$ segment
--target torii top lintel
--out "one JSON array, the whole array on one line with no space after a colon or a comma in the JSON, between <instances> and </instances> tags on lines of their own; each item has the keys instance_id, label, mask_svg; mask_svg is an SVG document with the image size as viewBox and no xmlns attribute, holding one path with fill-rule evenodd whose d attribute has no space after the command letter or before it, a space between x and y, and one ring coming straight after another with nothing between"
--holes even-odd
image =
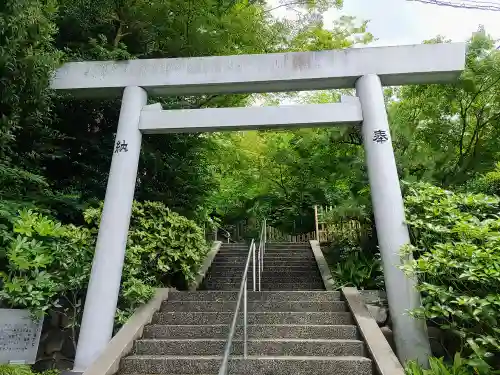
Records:
<instances>
[{"instance_id":1,"label":"torii top lintel","mask_svg":"<svg viewBox=\"0 0 500 375\"><path fill-rule=\"evenodd\" d=\"M444 43L383 47L357 48L341 50L329 50L313 52L298 52L267 54L202 57L188 58L146 59L123 61L99 61L66 63L56 71L51 85L53 89L66 91L80 97L119 97L126 86L140 86L147 90L150 95L180 95L292 91L341 88L352 88L359 77L368 74L378 74L384 86L413 84L445 83L455 81L464 68L466 45L462 43Z\"/></svg>"}]
</instances>

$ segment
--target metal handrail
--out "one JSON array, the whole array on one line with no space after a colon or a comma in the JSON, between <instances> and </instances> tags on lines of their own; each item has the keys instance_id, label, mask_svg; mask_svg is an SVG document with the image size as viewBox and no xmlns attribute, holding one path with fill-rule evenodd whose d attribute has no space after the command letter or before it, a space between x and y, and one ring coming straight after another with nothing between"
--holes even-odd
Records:
<instances>
[{"instance_id":1,"label":"metal handrail","mask_svg":"<svg viewBox=\"0 0 500 375\"><path fill-rule=\"evenodd\" d=\"M258 254L258 261L259 265L258 270L258 291L261 291L261 275L263 272L264 263L265 247L267 238L267 224L266 219L263 219L262 227L261 228L259 245ZM254 277L255 279L255 274Z\"/></svg>"},{"instance_id":2,"label":"metal handrail","mask_svg":"<svg viewBox=\"0 0 500 375\"><path fill-rule=\"evenodd\" d=\"M243 299L243 355L246 360L248 354L248 343L247 325L248 309L247 307L248 297L247 293L248 289L248 273L250 265L250 261L252 258L253 286L253 291L257 291L256 278L256 245L254 239L252 239L249 250L243 273L242 280L238 294L235 310L224 352L224 355L218 375L227 375L229 359L231 352L232 343L235 333L241 303ZM263 271L263 263L267 233L266 232L266 219L264 219L262 229L261 227L258 255L258 290L261 291L261 274Z\"/></svg>"},{"instance_id":3,"label":"metal handrail","mask_svg":"<svg viewBox=\"0 0 500 375\"><path fill-rule=\"evenodd\" d=\"M221 227L218 228L218 229L225 233L227 237L227 243L230 243L231 236L230 232L225 229Z\"/></svg>"},{"instance_id":4,"label":"metal handrail","mask_svg":"<svg viewBox=\"0 0 500 375\"><path fill-rule=\"evenodd\" d=\"M255 241L252 239L243 274L243 276L238 295L234 314L229 333L228 338L224 352L223 360L218 375L227 375L229 358L231 352L232 342L236 329L237 322L242 299L243 299L244 320L243 325L243 350L244 358L247 358L247 301L248 277L248 272L251 260L253 256L253 264L254 286L255 284L255 249L256 251Z\"/></svg>"}]
</instances>

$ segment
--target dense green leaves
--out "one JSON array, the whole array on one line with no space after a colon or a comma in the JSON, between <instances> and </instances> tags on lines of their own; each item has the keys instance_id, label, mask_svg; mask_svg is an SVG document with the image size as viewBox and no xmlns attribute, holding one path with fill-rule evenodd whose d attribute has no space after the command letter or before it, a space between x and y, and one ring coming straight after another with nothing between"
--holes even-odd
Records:
<instances>
[{"instance_id":1,"label":"dense green leaves","mask_svg":"<svg viewBox=\"0 0 500 375\"><path fill-rule=\"evenodd\" d=\"M413 361L406 364L405 371L405 375L471 375L469 374L486 375L493 374L493 372L487 369L481 368L476 368L472 369L464 359L460 355L460 353L456 353L453 359L453 363L447 363L441 358L437 358L431 357L429 360L430 367L428 369L424 369L417 363Z\"/></svg>"},{"instance_id":2,"label":"dense green leaves","mask_svg":"<svg viewBox=\"0 0 500 375\"><path fill-rule=\"evenodd\" d=\"M15 207L8 206L0 210L0 297L4 306L15 308L28 308L35 314L40 314L49 309L57 308L65 311L69 309L78 310L72 312L76 324L82 305L81 301L85 294L91 268L98 223L101 212L101 208L90 208L85 211L85 218L90 227L77 227L73 225L66 225L39 213L29 210L22 210L16 214ZM184 288L194 279L207 251L203 231L193 222L178 214L167 209L162 203L154 202L134 203L129 236L126 253L119 304L118 321L122 322L133 312L136 307L146 302L153 295L155 287L170 286Z\"/></svg>"},{"instance_id":3,"label":"dense green leaves","mask_svg":"<svg viewBox=\"0 0 500 375\"><path fill-rule=\"evenodd\" d=\"M314 225L312 208L314 204L345 205L355 197L362 204L366 204L369 200L362 147L349 141L349 129L305 129L294 131L268 132L263 133L249 132L220 137L221 151L214 160L221 188L212 195L212 201L218 212L223 215L231 214L230 220L256 215L266 215L271 219L273 224L288 232L296 232L300 233L312 231Z\"/></svg>"},{"instance_id":4,"label":"dense green leaves","mask_svg":"<svg viewBox=\"0 0 500 375\"><path fill-rule=\"evenodd\" d=\"M422 293L423 307L412 312L416 317L430 320L443 329L453 331L471 357L471 365L480 366L483 360L498 364L500 349L500 234L500 198L478 194L454 193L424 183L409 187L405 200L407 211L407 221L411 230L413 246L405 250L414 252L415 258L404 266L404 271L418 278L418 288Z\"/></svg>"},{"instance_id":5,"label":"dense green leaves","mask_svg":"<svg viewBox=\"0 0 500 375\"><path fill-rule=\"evenodd\" d=\"M141 203L135 202L133 206L122 280L122 286L117 314L118 320L121 324L132 314L135 308L146 302L153 294L155 287L172 286L184 289L193 281L208 249L201 229L192 221L168 209L160 202L147 202ZM85 220L97 230L101 214L101 208L85 210Z\"/></svg>"},{"instance_id":6,"label":"dense green leaves","mask_svg":"<svg viewBox=\"0 0 500 375\"><path fill-rule=\"evenodd\" d=\"M364 33L351 19L345 19L331 31L327 31L313 15L332 6L341 7L341 1L302 1L287 4L301 8L302 17L294 22L274 18L271 9L264 1L230 0L177 1L113 0L93 1L89 0L5 1L0 7L0 155L0 192L3 198L24 201L28 197L39 206L50 208L64 222L80 223L81 213L86 204L104 196L119 108L119 101L55 99L47 89L50 72L63 60L95 60L222 55L248 53L264 53L287 50L320 49L328 45L337 48L356 41L351 35ZM144 139L137 193L138 200L159 200L190 217L196 217L200 206L207 210L207 199L218 183L207 161L215 146L211 138L197 135L173 135ZM162 102L165 108L197 108L205 106L226 106L245 105L246 95L221 96L205 96L196 97L150 98ZM321 40L309 39L310 33L322 35ZM308 46L301 46L302 41L308 40Z\"/></svg>"},{"instance_id":7,"label":"dense green leaves","mask_svg":"<svg viewBox=\"0 0 500 375\"><path fill-rule=\"evenodd\" d=\"M42 372L43 373L33 372L32 370L29 366L25 365L4 365L0 364L0 374L5 375L58 375L61 373L57 370L50 370Z\"/></svg>"},{"instance_id":8,"label":"dense green leaves","mask_svg":"<svg viewBox=\"0 0 500 375\"><path fill-rule=\"evenodd\" d=\"M1 217L0 236L1 240L0 255L2 262L0 275L2 287L0 295L3 304L14 307L28 308L38 314L58 304L59 298L73 294L80 294L81 290L86 288L92 260L94 240L90 230L69 225L63 225L40 214L32 211L24 210L18 216L12 215Z\"/></svg>"},{"instance_id":9,"label":"dense green leaves","mask_svg":"<svg viewBox=\"0 0 500 375\"><path fill-rule=\"evenodd\" d=\"M480 30L469 42L465 71L457 84L445 85L410 86L387 91L388 96L398 100L390 101L389 112L400 173L406 178L424 179L448 186L462 184L481 173L491 170L498 159L499 144L500 102L499 90L500 86L500 52L496 50L494 40L487 36L484 30Z\"/></svg>"},{"instance_id":10,"label":"dense green leaves","mask_svg":"<svg viewBox=\"0 0 500 375\"><path fill-rule=\"evenodd\" d=\"M0 195L5 199L15 199L23 195L25 200L38 198L48 187L48 182L41 176L36 164L41 155L33 146L47 149L49 145L42 145L48 139L58 139L58 134L51 129L52 113L51 95L48 89L48 81L53 70L60 63L61 53L53 47L53 38L57 31L54 21L57 9L55 1L45 1L29 0L25 1L7 0L0 3ZM25 143L20 148L15 142L20 133L26 135ZM46 154L50 154L50 150L46 150Z\"/></svg>"},{"instance_id":11,"label":"dense green leaves","mask_svg":"<svg viewBox=\"0 0 500 375\"><path fill-rule=\"evenodd\" d=\"M330 250L326 255L327 260L330 265L331 271L337 288L348 287L353 287L370 290L379 289L384 289L384 283L382 265L379 253L375 255L364 251L360 248L355 246L351 247L347 247L344 243L343 247ZM335 246L343 246L336 244Z\"/></svg>"}]
</instances>

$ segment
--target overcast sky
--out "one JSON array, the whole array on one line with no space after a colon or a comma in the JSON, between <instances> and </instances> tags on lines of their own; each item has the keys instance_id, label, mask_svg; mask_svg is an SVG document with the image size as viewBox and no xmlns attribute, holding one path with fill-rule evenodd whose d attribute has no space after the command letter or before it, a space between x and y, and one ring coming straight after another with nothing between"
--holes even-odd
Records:
<instances>
[{"instance_id":1,"label":"overcast sky","mask_svg":"<svg viewBox=\"0 0 500 375\"><path fill-rule=\"evenodd\" d=\"M495 38L500 38L500 12L459 9L430 5L404 0L344 0L344 8L340 11L329 11L325 16L326 25L334 19L342 15L351 15L363 20L370 20L369 30L378 40L373 45L415 44L438 35L442 35L454 41L466 41L480 24L484 25L487 32ZM270 0L269 2L275 4L281 0ZM287 13L280 11L279 16Z\"/></svg>"}]
</instances>

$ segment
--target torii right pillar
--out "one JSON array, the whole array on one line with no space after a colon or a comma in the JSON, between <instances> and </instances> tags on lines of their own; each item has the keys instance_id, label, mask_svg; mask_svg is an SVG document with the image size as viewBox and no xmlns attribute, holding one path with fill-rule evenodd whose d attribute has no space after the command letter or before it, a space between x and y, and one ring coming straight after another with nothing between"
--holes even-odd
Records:
<instances>
[{"instance_id":1,"label":"torii right pillar","mask_svg":"<svg viewBox=\"0 0 500 375\"><path fill-rule=\"evenodd\" d=\"M409 360L415 360L424 366L428 366L428 361L431 351L425 321L412 318L407 311L421 306L420 295L415 286L415 280L407 277L399 267L403 262L400 253L403 246L410 243L408 230L405 220L404 205L397 170L385 106L382 85L379 77L373 73L359 78L356 83L356 91L361 104L363 116L362 133L371 192L372 202L379 245L383 265L385 284L393 328L394 336L398 357L403 364Z\"/></svg>"}]
</instances>

